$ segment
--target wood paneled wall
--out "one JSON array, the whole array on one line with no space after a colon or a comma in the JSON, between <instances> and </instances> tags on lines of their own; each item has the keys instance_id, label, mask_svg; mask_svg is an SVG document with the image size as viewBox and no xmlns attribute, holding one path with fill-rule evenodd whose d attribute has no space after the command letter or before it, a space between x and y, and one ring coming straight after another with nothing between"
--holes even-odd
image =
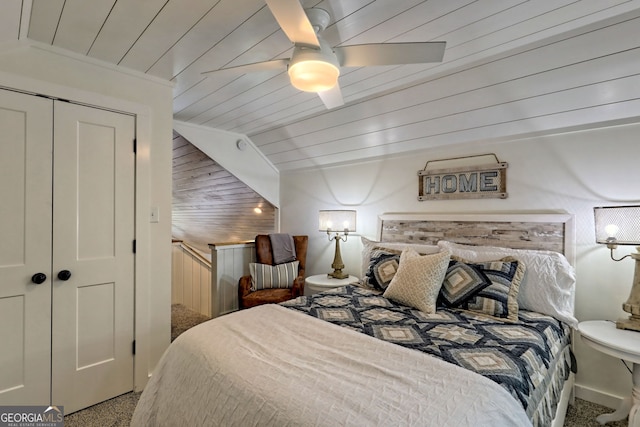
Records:
<instances>
[{"instance_id":1,"label":"wood paneled wall","mask_svg":"<svg viewBox=\"0 0 640 427\"><path fill-rule=\"evenodd\" d=\"M255 239L256 234L267 234L275 231L276 211L275 207L174 131L173 148L173 177L172 234L174 238L183 240L204 253L209 254L208 244L224 242L241 242ZM254 208L260 208L262 213L255 213Z\"/></svg>"}]
</instances>

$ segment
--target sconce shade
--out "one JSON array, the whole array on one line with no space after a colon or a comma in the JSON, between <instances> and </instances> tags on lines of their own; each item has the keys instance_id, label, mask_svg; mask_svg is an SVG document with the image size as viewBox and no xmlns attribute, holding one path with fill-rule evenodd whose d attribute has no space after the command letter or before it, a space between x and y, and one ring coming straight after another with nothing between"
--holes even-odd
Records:
<instances>
[{"instance_id":1,"label":"sconce shade","mask_svg":"<svg viewBox=\"0 0 640 427\"><path fill-rule=\"evenodd\" d=\"M602 244L635 245L640 245L640 205L632 206L594 207L594 213L596 237L596 242Z\"/></svg>"},{"instance_id":2,"label":"sconce shade","mask_svg":"<svg viewBox=\"0 0 640 427\"><path fill-rule=\"evenodd\" d=\"M350 232L356 232L356 210L319 210L319 231Z\"/></svg>"}]
</instances>

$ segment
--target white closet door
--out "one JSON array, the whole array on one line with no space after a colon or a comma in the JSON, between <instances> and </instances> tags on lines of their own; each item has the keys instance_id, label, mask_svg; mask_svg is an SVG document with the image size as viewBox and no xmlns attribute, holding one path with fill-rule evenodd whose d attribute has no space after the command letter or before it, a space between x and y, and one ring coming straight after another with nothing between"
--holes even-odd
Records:
<instances>
[{"instance_id":1,"label":"white closet door","mask_svg":"<svg viewBox=\"0 0 640 427\"><path fill-rule=\"evenodd\" d=\"M63 405L66 414L133 390L134 288L134 178L135 156L133 150L135 124L134 117L62 102L54 102L54 180L52 366L52 404ZM64 279L64 271L70 272L70 278Z\"/></svg>"},{"instance_id":2,"label":"white closet door","mask_svg":"<svg viewBox=\"0 0 640 427\"><path fill-rule=\"evenodd\" d=\"M50 274L51 252L51 220L52 200L51 191L52 123L51 100L7 91L0 89L0 405L45 405L49 403L50 393L50 329L51 281ZM35 273L42 273L47 276L40 285L31 280Z\"/></svg>"}]
</instances>

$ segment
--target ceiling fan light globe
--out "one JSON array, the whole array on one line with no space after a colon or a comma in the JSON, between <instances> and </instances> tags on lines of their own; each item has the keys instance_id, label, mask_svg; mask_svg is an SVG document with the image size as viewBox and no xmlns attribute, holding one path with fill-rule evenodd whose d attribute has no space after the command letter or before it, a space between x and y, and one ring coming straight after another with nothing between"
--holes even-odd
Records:
<instances>
[{"instance_id":1,"label":"ceiling fan light globe","mask_svg":"<svg viewBox=\"0 0 640 427\"><path fill-rule=\"evenodd\" d=\"M288 71L291 83L294 87L302 91L309 92L320 92L328 90L332 88L336 85L339 75L339 68L328 62L316 60L299 61L290 65Z\"/></svg>"}]
</instances>

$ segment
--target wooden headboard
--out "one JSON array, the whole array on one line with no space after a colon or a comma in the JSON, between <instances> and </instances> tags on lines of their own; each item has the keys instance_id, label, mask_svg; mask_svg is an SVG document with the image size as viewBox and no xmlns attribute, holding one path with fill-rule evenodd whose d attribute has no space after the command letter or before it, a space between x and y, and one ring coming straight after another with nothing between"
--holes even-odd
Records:
<instances>
[{"instance_id":1,"label":"wooden headboard","mask_svg":"<svg viewBox=\"0 0 640 427\"><path fill-rule=\"evenodd\" d=\"M575 233L574 216L570 214L501 213L463 214L440 214L391 213L379 215L378 240L386 242L420 243L434 245L441 239L463 244L506 247L517 249L525 249L548 250L563 253L572 265L575 265Z\"/></svg>"}]
</instances>

